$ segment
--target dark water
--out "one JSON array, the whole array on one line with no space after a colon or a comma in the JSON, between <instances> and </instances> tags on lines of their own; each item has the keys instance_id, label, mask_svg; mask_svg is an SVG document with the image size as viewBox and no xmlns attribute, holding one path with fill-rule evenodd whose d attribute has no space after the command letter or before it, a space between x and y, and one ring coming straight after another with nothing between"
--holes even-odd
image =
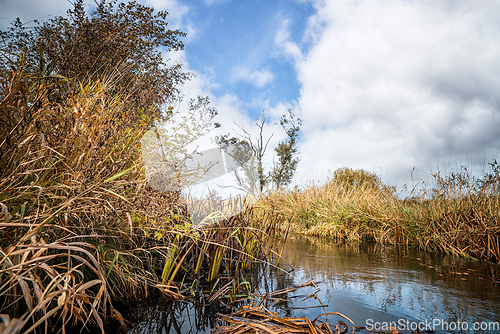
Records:
<instances>
[{"instance_id":1,"label":"dark water","mask_svg":"<svg viewBox=\"0 0 500 334\"><path fill-rule=\"evenodd\" d=\"M435 330L439 333L500 333L500 282L500 266L469 261L456 257L370 244L356 244L336 245L324 240L290 237L284 248L283 256L294 269L292 276L271 268L259 268L249 280L254 282L257 277L262 278L258 287L260 291L275 291L311 281L324 281L314 286L300 288L286 296L290 301L277 304L272 309L280 314L292 317L307 316L312 319L325 312L339 312L350 318L358 326L366 326L356 333L368 333L370 329L383 331L392 326L404 333L410 333L419 326L421 331ZM134 324L126 333L210 333L219 309L205 307L191 303L177 303L152 306L144 306L127 315ZM343 318L328 316L328 323L334 324Z\"/></svg>"}]
</instances>

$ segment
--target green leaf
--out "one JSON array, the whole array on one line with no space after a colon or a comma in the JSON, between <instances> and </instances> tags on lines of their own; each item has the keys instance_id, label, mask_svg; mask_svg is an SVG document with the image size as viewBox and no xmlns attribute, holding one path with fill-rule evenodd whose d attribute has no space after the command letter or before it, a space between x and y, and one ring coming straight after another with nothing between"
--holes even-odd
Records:
<instances>
[{"instance_id":1,"label":"green leaf","mask_svg":"<svg viewBox=\"0 0 500 334\"><path fill-rule=\"evenodd\" d=\"M113 176L110 177L103 182L103 183L107 183L117 179L129 173L136 165L131 166L133 167L128 168L128 169L118 173Z\"/></svg>"}]
</instances>

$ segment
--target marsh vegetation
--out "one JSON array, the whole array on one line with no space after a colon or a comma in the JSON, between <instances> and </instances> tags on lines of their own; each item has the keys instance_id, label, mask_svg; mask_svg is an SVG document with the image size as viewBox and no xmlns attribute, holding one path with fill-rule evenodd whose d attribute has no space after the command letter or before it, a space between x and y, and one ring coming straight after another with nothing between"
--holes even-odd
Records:
<instances>
[{"instance_id":1,"label":"marsh vegetation","mask_svg":"<svg viewBox=\"0 0 500 334\"><path fill-rule=\"evenodd\" d=\"M472 177L465 168L447 175L433 173L434 183L426 187L414 188L409 196L403 199L396 195L395 189L382 183L378 176L370 172L345 168L335 171L333 176L325 185L312 185L301 190L274 192L267 195L260 203L262 210L278 221L280 229L312 235L327 237L341 242L346 241L362 242L369 241L391 245L402 245L429 251L439 251L500 264L500 168L496 161L490 164L491 170L480 179Z\"/></svg>"},{"instance_id":2,"label":"marsh vegetation","mask_svg":"<svg viewBox=\"0 0 500 334\"><path fill-rule=\"evenodd\" d=\"M444 176L436 173L434 188L415 192L412 198L400 199L391 187L384 185L377 176L364 171L338 170L325 185L307 187L301 190L283 190L289 184L298 161L295 157L298 125L284 118L281 124L289 136L275 149L281 160L270 176L278 190L267 192L253 207L233 217L224 217L202 228L194 228L187 206L176 191L157 191L148 184L140 144L144 134L171 116L179 97L179 86L192 76L182 70L182 64L165 64L158 49L181 50L183 33L167 29L166 12L153 14L153 9L133 3L120 4L101 2L90 15L85 12L83 1L77 0L68 17L57 17L28 30L17 20L10 30L3 32L0 54L0 259L0 312L4 329L10 333L47 332L57 327L64 332L73 325L99 327L103 333L106 319L124 320L114 304L142 300L160 294L171 301L195 296L208 305L222 298L230 302L252 290L243 273L259 262L279 263L283 244L276 248L276 236L281 230L285 240L290 231L326 237L339 241L367 241L446 252L500 264L500 168L494 163L491 171L480 180L470 178L465 171ZM202 113L210 122L215 112L203 97L190 103L191 111Z\"/></svg>"}]
</instances>

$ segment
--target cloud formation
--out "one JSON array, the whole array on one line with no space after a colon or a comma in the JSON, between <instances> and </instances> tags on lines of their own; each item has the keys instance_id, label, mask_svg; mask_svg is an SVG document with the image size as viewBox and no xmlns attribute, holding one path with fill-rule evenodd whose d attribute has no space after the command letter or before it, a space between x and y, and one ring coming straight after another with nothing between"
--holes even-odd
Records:
<instances>
[{"instance_id":1,"label":"cloud formation","mask_svg":"<svg viewBox=\"0 0 500 334\"><path fill-rule=\"evenodd\" d=\"M275 43L279 49L281 49L284 55L292 58L296 62L302 61L303 56L300 47L295 43L291 39L289 28L289 19L283 21L275 36Z\"/></svg>"},{"instance_id":2,"label":"cloud formation","mask_svg":"<svg viewBox=\"0 0 500 334\"><path fill-rule=\"evenodd\" d=\"M500 12L500 3L488 1L461 2L443 1L362 0L358 1L339 0L314 3L318 11L310 20L305 36L315 43L302 57L299 47L291 41L284 22L275 40L284 52L293 58L301 88L297 111L303 120L303 140L299 170L299 180L325 180L330 171L342 166L367 169L379 173L386 182L398 185L408 181L412 167L419 167L429 163L437 165L444 159L458 163L476 163L469 160L477 154L499 153L500 137L500 24L494 14Z\"/></svg>"},{"instance_id":3,"label":"cloud formation","mask_svg":"<svg viewBox=\"0 0 500 334\"><path fill-rule=\"evenodd\" d=\"M245 67L237 67L234 71L233 78L238 81L240 80L251 84L259 88L261 88L274 80L274 74L268 70L265 69L261 70L251 70Z\"/></svg>"}]
</instances>

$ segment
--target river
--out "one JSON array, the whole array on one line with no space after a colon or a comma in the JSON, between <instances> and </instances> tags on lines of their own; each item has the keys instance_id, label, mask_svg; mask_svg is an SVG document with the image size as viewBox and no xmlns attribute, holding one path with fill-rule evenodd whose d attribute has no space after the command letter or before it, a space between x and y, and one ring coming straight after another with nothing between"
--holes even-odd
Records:
<instances>
[{"instance_id":1,"label":"river","mask_svg":"<svg viewBox=\"0 0 500 334\"><path fill-rule=\"evenodd\" d=\"M372 330L388 330L392 326L404 333L412 333L417 327L422 332L434 330L438 333L500 333L500 266L438 253L383 246L374 244L338 244L320 239L290 236L284 247L283 256L291 266L281 263L281 268L295 268L289 275L269 267L257 269L253 276L262 278L258 287L261 292L277 290L312 281L322 283L298 289L287 296L288 302L276 304L272 309L283 316L295 317L306 316L312 319L325 312L339 312L350 318L358 326L365 327L355 333L368 333ZM129 334L150 333L210 333L218 310L189 303L174 303L161 305L137 307L127 315L135 324L125 333ZM328 323L334 324L343 318L328 316Z\"/></svg>"}]
</instances>

